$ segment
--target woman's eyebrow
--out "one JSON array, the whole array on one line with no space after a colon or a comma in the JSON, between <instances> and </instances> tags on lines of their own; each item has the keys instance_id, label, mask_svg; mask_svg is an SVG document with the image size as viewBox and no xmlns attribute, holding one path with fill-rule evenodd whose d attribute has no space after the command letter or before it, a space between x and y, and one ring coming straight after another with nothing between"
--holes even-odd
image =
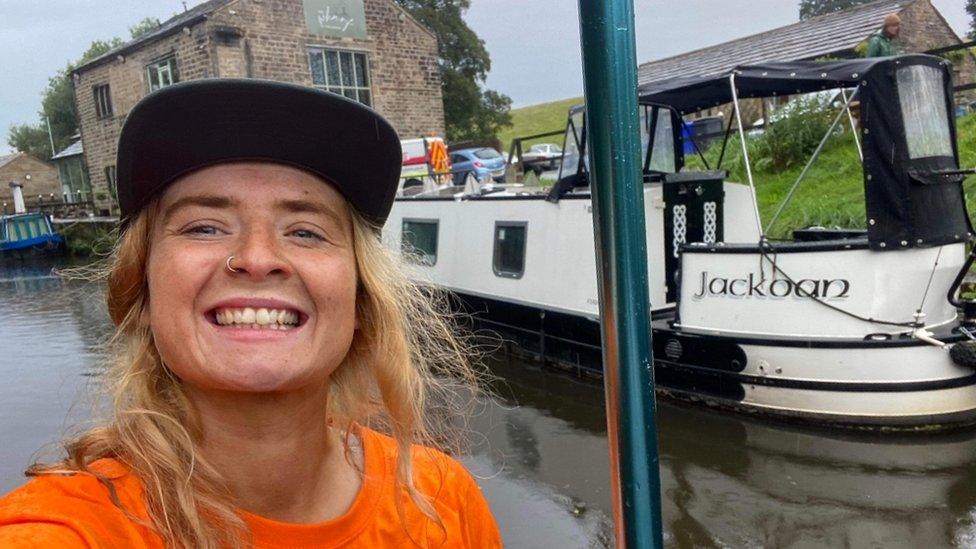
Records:
<instances>
[{"instance_id":1,"label":"woman's eyebrow","mask_svg":"<svg viewBox=\"0 0 976 549\"><path fill-rule=\"evenodd\" d=\"M290 213L310 213L323 215L330 218L335 222L342 225L342 219L332 208L320 202L307 200L279 200L275 202L275 208L279 210L283 210Z\"/></svg>"},{"instance_id":2,"label":"woman's eyebrow","mask_svg":"<svg viewBox=\"0 0 976 549\"><path fill-rule=\"evenodd\" d=\"M225 209L234 206L238 204L237 200L228 197L212 195L194 195L181 198L177 200L166 208L163 215L163 223L167 222L178 210L190 206L196 206L220 209Z\"/></svg>"}]
</instances>

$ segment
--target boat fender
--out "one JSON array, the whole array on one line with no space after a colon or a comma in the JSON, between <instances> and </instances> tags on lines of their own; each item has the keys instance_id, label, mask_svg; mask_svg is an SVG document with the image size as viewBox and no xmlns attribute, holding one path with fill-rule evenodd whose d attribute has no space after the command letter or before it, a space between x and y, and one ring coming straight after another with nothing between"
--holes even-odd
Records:
<instances>
[{"instance_id":1,"label":"boat fender","mask_svg":"<svg viewBox=\"0 0 976 549\"><path fill-rule=\"evenodd\" d=\"M954 363L960 366L976 369L976 341L968 340L953 344L949 353L951 358Z\"/></svg>"}]
</instances>

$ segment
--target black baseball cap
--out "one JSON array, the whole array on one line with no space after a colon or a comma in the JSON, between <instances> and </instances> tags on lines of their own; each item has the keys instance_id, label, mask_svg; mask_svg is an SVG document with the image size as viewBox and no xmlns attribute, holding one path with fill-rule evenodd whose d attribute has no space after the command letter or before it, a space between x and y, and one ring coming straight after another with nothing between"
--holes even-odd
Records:
<instances>
[{"instance_id":1,"label":"black baseball cap","mask_svg":"<svg viewBox=\"0 0 976 549\"><path fill-rule=\"evenodd\" d=\"M304 86L256 79L203 79L176 84L151 93L140 101L129 114L120 133L117 160L117 189L123 225L175 180L198 169L226 162L262 160L289 165L309 171L331 183L362 216L372 223L383 225L390 211L399 181L402 159L399 138L392 125L371 108L343 96Z\"/></svg>"}]
</instances>

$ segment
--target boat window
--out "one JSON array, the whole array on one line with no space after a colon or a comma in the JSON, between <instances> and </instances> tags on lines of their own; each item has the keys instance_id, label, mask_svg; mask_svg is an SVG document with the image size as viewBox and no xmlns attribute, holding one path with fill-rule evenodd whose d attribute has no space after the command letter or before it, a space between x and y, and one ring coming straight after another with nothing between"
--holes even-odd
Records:
<instances>
[{"instance_id":1,"label":"boat window","mask_svg":"<svg viewBox=\"0 0 976 549\"><path fill-rule=\"evenodd\" d=\"M583 112L581 111L571 115L564 137L563 158L560 166L559 179L576 174L578 170L581 141L582 137L581 133L583 121Z\"/></svg>"},{"instance_id":2,"label":"boat window","mask_svg":"<svg viewBox=\"0 0 976 549\"><path fill-rule=\"evenodd\" d=\"M953 155L942 71L934 67L918 65L899 68L896 77L910 159Z\"/></svg>"},{"instance_id":3,"label":"boat window","mask_svg":"<svg viewBox=\"0 0 976 549\"><path fill-rule=\"evenodd\" d=\"M37 234L41 236L51 234L51 232L46 221L43 217L36 218L37 226Z\"/></svg>"},{"instance_id":4,"label":"boat window","mask_svg":"<svg viewBox=\"0 0 976 549\"><path fill-rule=\"evenodd\" d=\"M437 260L438 235L439 223L437 219L404 219L402 224L401 245L402 253L411 261L420 265L431 266L435 265Z\"/></svg>"},{"instance_id":5,"label":"boat window","mask_svg":"<svg viewBox=\"0 0 976 549\"><path fill-rule=\"evenodd\" d=\"M493 269L496 276L512 278L521 278L524 272L525 264L527 222L496 222L495 229L493 260Z\"/></svg>"},{"instance_id":6,"label":"boat window","mask_svg":"<svg viewBox=\"0 0 976 549\"><path fill-rule=\"evenodd\" d=\"M641 146L641 163L643 168L644 159L647 159L647 152L650 141L651 114L653 107L646 105L638 105L639 113L640 138Z\"/></svg>"},{"instance_id":7,"label":"boat window","mask_svg":"<svg viewBox=\"0 0 976 549\"><path fill-rule=\"evenodd\" d=\"M670 111L666 109L656 109L656 115L657 121L654 126L653 147L651 152L651 156L648 166L648 171L672 173L675 173L675 162L674 139L672 124L672 119ZM646 144L643 151L646 156Z\"/></svg>"},{"instance_id":8,"label":"boat window","mask_svg":"<svg viewBox=\"0 0 976 549\"><path fill-rule=\"evenodd\" d=\"M23 240L29 238L29 233L21 220L15 219L12 223L14 235L10 240L15 241Z\"/></svg>"}]
</instances>

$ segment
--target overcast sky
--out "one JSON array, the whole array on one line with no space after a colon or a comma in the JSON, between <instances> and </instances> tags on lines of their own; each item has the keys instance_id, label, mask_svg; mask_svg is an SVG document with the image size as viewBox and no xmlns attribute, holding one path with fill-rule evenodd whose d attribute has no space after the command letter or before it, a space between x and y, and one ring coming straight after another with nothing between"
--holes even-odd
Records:
<instances>
[{"instance_id":1,"label":"overcast sky","mask_svg":"<svg viewBox=\"0 0 976 549\"><path fill-rule=\"evenodd\" d=\"M92 40L129 36L127 29L145 16L154 16L163 20L184 9L180 0L0 0L0 154L10 151L6 143L7 128L13 124L36 122L42 93L49 77L82 54ZM582 83L576 0L472 0L472 6L465 19L486 44L493 60L488 86L512 97L515 107L581 95ZM638 62L653 60L796 22L798 0L635 0ZM965 34L969 23L961 0L931 0L960 35ZM188 6L199 4L201 0L187 0Z\"/></svg>"}]
</instances>

